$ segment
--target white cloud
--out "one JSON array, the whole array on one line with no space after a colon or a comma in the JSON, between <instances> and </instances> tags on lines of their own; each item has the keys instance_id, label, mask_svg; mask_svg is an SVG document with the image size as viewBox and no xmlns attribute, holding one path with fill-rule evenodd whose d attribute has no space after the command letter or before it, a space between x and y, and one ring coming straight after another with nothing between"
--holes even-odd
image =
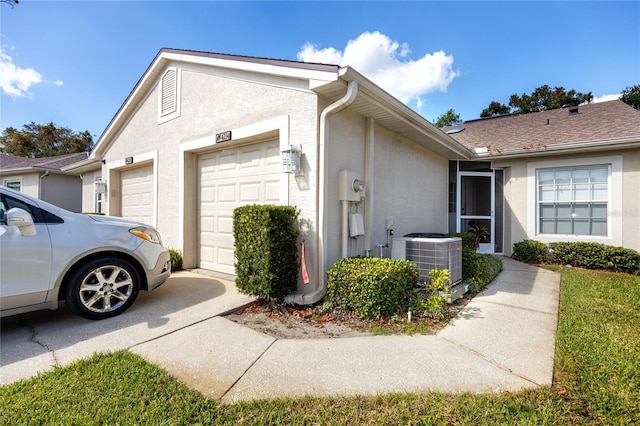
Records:
<instances>
[{"instance_id":1,"label":"white cloud","mask_svg":"<svg viewBox=\"0 0 640 426\"><path fill-rule=\"evenodd\" d=\"M400 43L393 41L387 36L377 32L363 32L357 39L349 41L343 52L331 47L320 49L310 43L305 44L297 55L298 59L302 61L335 64L343 66L350 66L405 103L415 101L419 109L423 102L421 96L434 91L446 91L447 87L460 73L453 69L453 55L448 55L443 51L428 53L416 60L409 58L411 52L407 43Z\"/></svg>"},{"instance_id":2,"label":"white cloud","mask_svg":"<svg viewBox=\"0 0 640 426\"><path fill-rule=\"evenodd\" d=\"M592 102L595 103L603 102L620 99L621 95L621 94L611 94L607 95L604 95L592 98Z\"/></svg>"},{"instance_id":3,"label":"white cloud","mask_svg":"<svg viewBox=\"0 0 640 426\"><path fill-rule=\"evenodd\" d=\"M0 86L3 92L13 98L24 97L30 96L29 90L31 86L42 82L42 77L38 72L31 68L27 69L16 66L13 62L13 58L6 54L0 47Z\"/></svg>"},{"instance_id":4,"label":"white cloud","mask_svg":"<svg viewBox=\"0 0 640 426\"><path fill-rule=\"evenodd\" d=\"M57 80L52 83L57 86L61 86L64 85L64 82L60 80Z\"/></svg>"}]
</instances>

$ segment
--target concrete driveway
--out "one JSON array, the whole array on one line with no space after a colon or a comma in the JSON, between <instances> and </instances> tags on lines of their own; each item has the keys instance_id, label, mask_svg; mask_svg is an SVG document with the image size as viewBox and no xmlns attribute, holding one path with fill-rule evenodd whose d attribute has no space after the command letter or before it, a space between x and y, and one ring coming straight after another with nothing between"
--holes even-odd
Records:
<instances>
[{"instance_id":1,"label":"concrete driveway","mask_svg":"<svg viewBox=\"0 0 640 426\"><path fill-rule=\"evenodd\" d=\"M120 316L99 323L72 316L66 308L53 312L32 313L3 320L0 344L0 382L6 384L90 356L96 352L126 349L165 369L187 385L209 397L227 403L253 399L315 395L374 395L391 392L502 392L552 385L560 283L559 274L504 258L504 268L497 278L482 292L475 297L447 327L433 335L368 336L339 339L276 339L218 316L248 303L253 299L237 293L233 283L189 272L176 272L166 284L150 293L142 293L132 308Z\"/></svg>"},{"instance_id":2,"label":"concrete driveway","mask_svg":"<svg viewBox=\"0 0 640 426\"><path fill-rule=\"evenodd\" d=\"M0 339L0 384L4 385L50 370L55 366L63 366L95 353L127 349L172 333L221 314L250 302L253 298L238 293L232 282L185 271L180 271L173 274L165 284L150 292L142 291L131 308L121 315L102 321L92 321L75 316L63 305L56 311L41 311L1 319Z\"/></svg>"}]
</instances>

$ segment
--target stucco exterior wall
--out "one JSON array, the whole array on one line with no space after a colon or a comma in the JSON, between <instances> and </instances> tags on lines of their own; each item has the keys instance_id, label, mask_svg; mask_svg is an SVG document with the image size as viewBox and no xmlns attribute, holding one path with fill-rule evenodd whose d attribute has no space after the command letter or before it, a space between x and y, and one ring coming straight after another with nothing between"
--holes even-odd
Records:
<instances>
[{"instance_id":1,"label":"stucco exterior wall","mask_svg":"<svg viewBox=\"0 0 640 426\"><path fill-rule=\"evenodd\" d=\"M102 173L99 169L98 171L84 173L82 179L82 212L96 212L95 195L95 187L94 183L98 177L102 177ZM107 205L104 202L103 207L103 213L105 212L104 207Z\"/></svg>"},{"instance_id":2,"label":"stucco exterior wall","mask_svg":"<svg viewBox=\"0 0 640 426\"><path fill-rule=\"evenodd\" d=\"M394 225L394 236L390 238L389 245L394 237L399 237L412 232L427 232L446 233L448 229L448 172L449 164L447 159L415 143L408 139L377 126L376 131L374 182L375 189L372 245L387 243L386 234L386 219L392 220ZM389 247L386 253L391 253Z\"/></svg>"},{"instance_id":3,"label":"stucco exterior wall","mask_svg":"<svg viewBox=\"0 0 640 426\"><path fill-rule=\"evenodd\" d=\"M554 241L593 241L640 250L640 194L637 188L640 181L640 150L623 150L619 151L605 151L592 154L540 157L510 160L494 160L493 168L505 168L505 214L509 219L505 221L505 255L511 255L513 244L526 239L535 239L546 243ZM615 164L610 183L610 217L612 232L608 237L594 237L565 235L547 236L536 234L533 224L535 225L535 194L532 189L532 184L535 189L535 166L548 164L557 167L597 164L611 161Z\"/></svg>"},{"instance_id":4,"label":"stucco exterior wall","mask_svg":"<svg viewBox=\"0 0 640 426\"><path fill-rule=\"evenodd\" d=\"M8 174L2 174L1 176L3 185L8 180L21 180L21 192L27 195L34 197L39 198L40 194L40 190L39 181L40 173L12 173Z\"/></svg>"},{"instance_id":5,"label":"stucco exterior wall","mask_svg":"<svg viewBox=\"0 0 640 426\"><path fill-rule=\"evenodd\" d=\"M50 174L41 179L40 199L73 212L80 213L82 208L81 189L82 191L82 182L79 176L54 174Z\"/></svg>"},{"instance_id":6,"label":"stucco exterior wall","mask_svg":"<svg viewBox=\"0 0 640 426\"><path fill-rule=\"evenodd\" d=\"M383 254L389 255L393 236L387 241L387 218L394 222L394 236L400 236L410 232L447 232L447 217L448 159L440 156L410 140L377 124L373 128L373 182L366 182L366 161L365 157L367 122L364 117L351 113L348 109L330 118L329 125L328 203L327 208L328 221L327 262L329 266L339 259L341 254L341 228L342 218L338 178L340 170L351 170L365 181L365 198L373 197L373 211L367 211L366 201L351 203L349 211L362 213L364 217L371 214L372 228L369 248L364 246L364 236L357 237L357 249L350 251L349 255L365 255L368 249L372 255L380 255L375 246L389 244Z\"/></svg>"},{"instance_id":7,"label":"stucco exterior wall","mask_svg":"<svg viewBox=\"0 0 640 426\"><path fill-rule=\"evenodd\" d=\"M301 210L301 237L306 243L309 273L314 273L313 263L317 227L315 220L317 118L318 101L316 95L308 91L279 87L214 75L210 69L194 67L181 68L181 105L179 117L159 124L158 107L158 85L153 89L109 147L104 157L103 176L109 176L109 213L118 215L120 171L140 164L138 160L156 162L157 196L157 226L167 247L182 248L186 267L194 267L196 262L197 200L197 157L199 153L222 148L215 145L215 134L232 130L232 140L224 143L224 148L272 137L284 138L294 145L301 145L303 152L302 165L304 174L300 176L282 174L282 179L288 183L281 197ZM235 130L260 129L262 124L271 120L283 120L289 123L280 136L280 130L270 129L268 134L257 134L239 139ZM184 147L205 140L212 141L209 147L200 148L196 151L184 150ZM123 160L133 156L134 163L128 167Z\"/></svg>"}]
</instances>

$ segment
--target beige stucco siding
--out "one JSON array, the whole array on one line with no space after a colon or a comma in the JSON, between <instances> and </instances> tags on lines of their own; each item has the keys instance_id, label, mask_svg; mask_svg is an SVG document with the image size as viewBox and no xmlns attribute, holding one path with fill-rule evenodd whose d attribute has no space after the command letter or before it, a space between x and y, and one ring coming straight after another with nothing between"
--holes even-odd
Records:
<instances>
[{"instance_id":1,"label":"beige stucco siding","mask_svg":"<svg viewBox=\"0 0 640 426\"><path fill-rule=\"evenodd\" d=\"M492 165L496 168L505 168L505 214L510 218L505 224L505 254L509 256L512 252L513 244L526 239L536 239L546 243L554 241L591 241L640 250L640 196L637 183L640 182L640 150L624 150L622 151L605 151L594 154L585 154L541 157L511 160L495 160ZM599 164L613 164L613 170L610 182L610 201L609 205L611 232L607 237L596 237L561 235L552 236L536 234L535 227L536 218L535 181L535 170L540 167L560 167Z\"/></svg>"},{"instance_id":2,"label":"beige stucco siding","mask_svg":"<svg viewBox=\"0 0 640 426\"><path fill-rule=\"evenodd\" d=\"M640 150L637 149L623 152L623 173L624 177L623 186L623 207L622 212L623 234L623 246L640 252Z\"/></svg>"},{"instance_id":3,"label":"beige stucco siding","mask_svg":"<svg viewBox=\"0 0 640 426\"><path fill-rule=\"evenodd\" d=\"M3 186L7 181L17 180L21 181L21 192L27 195L34 197L39 198L40 195L39 190L39 181L41 173L10 173L8 174L2 174L2 182Z\"/></svg>"},{"instance_id":4,"label":"beige stucco siding","mask_svg":"<svg viewBox=\"0 0 640 426\"><path fill-rule=\"evenodd\" d=\"M391 219L394 225L394 236L398 237L411 232L429 232L446 233L448 229L448 170L449 164L447 159L397 134L392 133L378 126L376 130L374 180L376 195L374 202L374 217L372 239L372 245L386 243L386 220Z\"/></svg>"},{"instance_id":5,"label":"beige stucco siding","mask_svg":"<svg viewBox=\"0 0 640 426\"><path fill-rule=\"evenodd\" d=\"M315 258L315 235L317 228L315 220L317 114L317 96L311 92L291 89L213 75L202 69L181 69L181 105L179 118L158 124L158 89L156 85L111 144L105 155L105 172L109 171L111 191L119 186L119 172L127 167L124 163L124 158L133 157L135 167L138 156L145 161L155 161L157 173L157 225L167 246L184 249L187 268L196 265L196 249L197 157L199 153L275 136L292 144L302 146L303 154L302 163L304 174L298 177L282 173L282 179L288 183L282 198L300 209L304 220L301 224L302 236L306 240L308 259ZM261 134L262 124L271 120L288 122L284 130L270 129L268 134ZM216 146L215 134L232 130L232 140ZM110 193L110 214L118 214L119 194ZM210 146L191 151L184 147L204 140L211 141ZM240 138L239 133L251 133L255 127L256 134ZM180 209L185 212L181 218ZM310 273L314 270L309 264Z\"/></svg>"},{"instance_id":6,"label":"beige stucco siding","mask_svg":"<svg viewBox=\"0 0 640 426\"><path fill-rule=\"evenodd\" d=\"M364 237L358 237L357 252L350 255L364 255L366 250L371 250L371 254L376 255L376 245L387 244L386 220L393 220L395 236L403 235L410 232L447 232L447 198L448 160L386 128L376 124L373 133L373 182L366 182L365 198L373 196L373 211L366 211L366 201L351 204L350 212L358 211L365 216L371 215L371 247L364 247ZM328 132L330 136L329 146L327 221L328 228L327 253L329 266L341 257L341 206L338 189L338 175L341 170L353 171L364 180L366 175L365 152L367 120L346 110L330 118Z\"/></svg>"}]
</instances>

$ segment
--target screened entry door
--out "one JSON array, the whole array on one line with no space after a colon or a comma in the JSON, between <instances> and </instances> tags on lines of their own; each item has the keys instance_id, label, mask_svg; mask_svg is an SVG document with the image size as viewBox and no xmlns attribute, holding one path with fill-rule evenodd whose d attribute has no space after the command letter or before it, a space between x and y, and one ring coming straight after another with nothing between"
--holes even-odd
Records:
<instances>
[{"instance_id":1,"label":"screened entry door","mask_svg":"<svg viewBox=\"0 0 640 426\"><path fill-rule=\"evenodd\" d=\"M475 229L480 233L481 237L479 245L478 252L483 253L494 253L495 227L494 214L495 196L494 173L488 172L459 172L459 188L457 192L459 194L458 207L459 227L458 232L466 232Z\"/></svg>"}]
</instances>

